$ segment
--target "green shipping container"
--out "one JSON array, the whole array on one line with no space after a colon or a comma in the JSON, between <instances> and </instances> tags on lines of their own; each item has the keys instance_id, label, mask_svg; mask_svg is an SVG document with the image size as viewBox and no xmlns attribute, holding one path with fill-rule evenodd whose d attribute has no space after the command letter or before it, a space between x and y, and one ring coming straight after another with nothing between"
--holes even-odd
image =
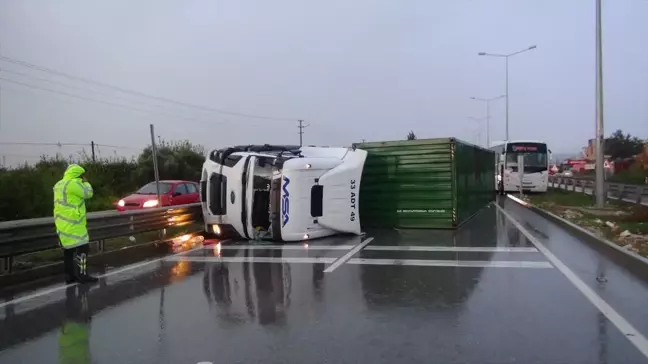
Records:
<instances>
[{"instance_id":1,"label":"green shipping container","mask_svg":"<svg viewBox=\"0 0 648 364\"><path fill-rule=\"evenodd\" d=\"M360 218L362 227L431 228L456 228L468 220L495 198L495 157L492 151L452 138L357 143L355 146L368 152L361 179L360 196Z\"/></svg>"}]
</instances>

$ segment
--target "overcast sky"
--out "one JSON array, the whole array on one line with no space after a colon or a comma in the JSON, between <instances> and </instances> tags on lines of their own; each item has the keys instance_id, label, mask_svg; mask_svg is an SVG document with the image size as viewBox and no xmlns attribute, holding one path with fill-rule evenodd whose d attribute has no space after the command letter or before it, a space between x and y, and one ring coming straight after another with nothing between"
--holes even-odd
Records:
<instances>
[{"instance_id":1,"label":"overcast sky","mask_svg":"<svg viewBox=\"0 0 648 364\"><path fill-rule=\"evenodd\" d=\"M95 143L140 148L150 141L148 124L155 123L157 134L166 139L188 139L209 148L248 143L298 143L296 118L311 124L305 131L305 144L346 145L355 141L401 139L412 129L419 138L455 136L475 143L481 129L481 143L485 143L485 123L467 118L485 116L485 106L469 97L493 97L505 93L505 59L477 56L477 52L510 53L537 44L537 49L510 58L510 138L546 139L554 152L577 152L594 134L594 0L338 0L316 1L294 0L185 0L93 1L71 0L0 0L0 55L64 73L184 103L241 113L288 119L274 120L235 116L153 100L0 60L0 77L33 86L26 86L1 80L0 142L32 142ZM603 0L606 135L619 128L646 138L648 133L648 0ZM42 147L0 145L0 155L6 155L7 165L41 153L73 153L82 147ZM491 140L504 138L505 99L492 102ZM134 150L100 147L101 155L129 155Z\"/></svg>"}]
</instances>

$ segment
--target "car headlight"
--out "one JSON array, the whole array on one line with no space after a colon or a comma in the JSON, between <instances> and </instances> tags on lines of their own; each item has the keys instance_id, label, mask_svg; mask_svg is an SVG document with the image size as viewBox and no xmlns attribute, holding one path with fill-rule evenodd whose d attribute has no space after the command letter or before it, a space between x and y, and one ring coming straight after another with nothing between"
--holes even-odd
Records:
<instances>
[{"instance_id":1,"label":"car headlight","mask_svg":"<svg viewBox=\"0 0 648 364\"><path fill-rule=\"evenodd\" d=\"M147 208L148 207L154 207L158 205L158 200L149 200L145 202L144 201L143 207Z\"/></svg>"},{"instance_id":2,"label":"car headlight","mask_svg":"<svg viewBox=\"0 0 648 364\"><path fill-rule=\"evenodd\" d=\"M125 202L122 198L122 200L119 200L117 204L119 205L117 206L123 207L125 206Z\"/></svg>"}]
</instances>

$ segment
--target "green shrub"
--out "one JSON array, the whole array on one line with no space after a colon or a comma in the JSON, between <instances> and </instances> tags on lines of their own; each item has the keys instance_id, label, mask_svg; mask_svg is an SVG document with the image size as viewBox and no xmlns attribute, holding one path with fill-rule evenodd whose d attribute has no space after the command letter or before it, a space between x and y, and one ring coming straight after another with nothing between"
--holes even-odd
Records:
<instances>
[{"instance_id":1,"label":"green shrub","mask_svg":"<svg viewBox=\"0 0 648 364\"><path fill-rule=\"evenodd\" d=\"M8 169L0 169L0 221L51 216L53 207L53 185L62 178L65 170L70 162L58 156L54 157L44 156L40 161L32 165L26 164ZM114 208L114 204L119 198L131 193L143 185L154 180L154 176L151 150L149 146L136 158L130 160L123 158L110 158L93 161L86 156L71 162L78 163L86 169L86 177L93 187L96 195L86 203L89 211L100 211ZM199 181L204 157L203 147L194 145L186 141L180 142L162 142L158 151L158 166L161 179L173 179Z\"/></svg>"}]
</instances>

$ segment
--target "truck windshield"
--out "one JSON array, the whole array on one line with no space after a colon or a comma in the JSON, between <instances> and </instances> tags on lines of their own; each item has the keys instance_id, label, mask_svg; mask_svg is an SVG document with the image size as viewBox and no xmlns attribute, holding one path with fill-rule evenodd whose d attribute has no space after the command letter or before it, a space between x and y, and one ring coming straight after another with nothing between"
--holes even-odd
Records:
<instances>
[{"instance_id":1,"label":"truck windshield","mask_svg":"<svg viewBox=\"0 0 648 364\"><path fill-rule=\"evenodd\" d=\"M252 187L253 194L252 195L252 224L254 228L264 231L268 231L270 227L270 186L273 173L273 165L274 159L266 157L257 157L252 168L253 177L252 182L253 186Z\"/></svg>"}]
</instances>

